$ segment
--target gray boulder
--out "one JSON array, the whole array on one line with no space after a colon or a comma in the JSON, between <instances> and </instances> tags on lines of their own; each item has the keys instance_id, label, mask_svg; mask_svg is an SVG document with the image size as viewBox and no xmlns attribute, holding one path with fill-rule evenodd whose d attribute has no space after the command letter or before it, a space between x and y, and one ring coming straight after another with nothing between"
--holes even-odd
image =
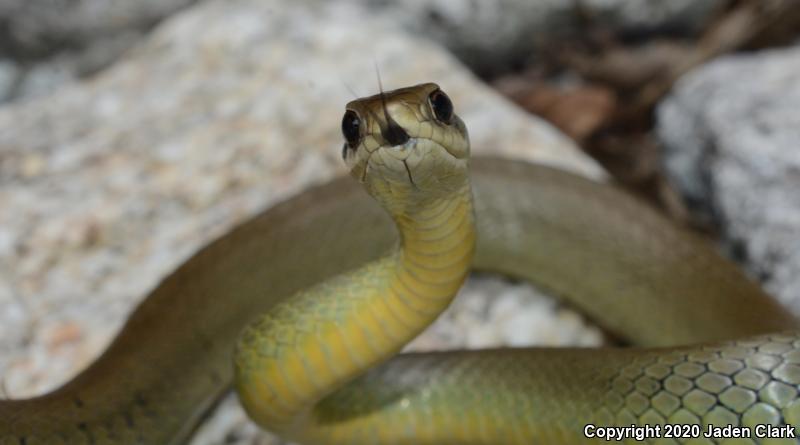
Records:
<instances>
[{"instance_id":1,"label":"gray boulder","mask_svg":"<svg viewBox=\"0 0 800 445\"><path fill-rule=\"evenodd\" d=\"M19 58L27 58L54 53L62 50L87 47L101 40L129 31L138 31L145 30L175 11L196 0L140 0L136 1L122 0L3 0L0 4L0 25L4 31L3 52Z\"/></svg>"},{"instance_id":2,"label":"gray boulder","mask_svg":"<svg viewBox=\"0 0 800 445\"><path fill-rule=\"evenodd\" d=\"M670 176L702 219L712 221L720 227L727 246L770 291L800 313L800 182L800 47L725 57L692 72L679 81L673 92L658 108L658 134L664 146L664 163Z\"/></svg>"},{"instance_id":3,"label":"gray boulder","mask_svg":"<svg viewBox=\"0 0 800 445\"><path fill-rule=\"evenodd\" d=\"M2 35L0 42L0 68L11 65L18 76L13 82L5 82L4 73L0 72L0 102L23 97L46 94L61 84L93 73L105 67L138 41L154 24L196 0L2 0L0 4L0 28Z\"/></svg>"}]
</instances>

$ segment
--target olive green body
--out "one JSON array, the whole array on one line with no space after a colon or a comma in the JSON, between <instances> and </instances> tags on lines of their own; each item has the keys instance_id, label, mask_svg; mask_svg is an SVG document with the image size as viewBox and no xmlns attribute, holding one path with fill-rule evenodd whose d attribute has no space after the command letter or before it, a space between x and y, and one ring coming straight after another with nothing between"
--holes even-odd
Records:
<instances>
[{"instance_id":1,"label":"olive green body","mask_svg":"<svg viewBox=\"0 0 800 445\"><path fill-rule=\"evenodd\" d=\"M673 226L651 209L612 186L599 184L563 172L513 161L480 158L471 161L477 232L474 268L531 281L576 306L614 334L646 349L527 349L404 355L392 359L323 399L314 412L316 422L346 427L350 438L313 443L448 443L479 444L582 443L586 424L608 425L637 423L800 424L800 341L795 320L699 238ZM0 444L115 443L165 444L184 442L198 419L231 383L233 346L238 333L258 315L295 293L387 254L397 239L391 221L353 180L344 178L306 192L272 208L201 251L169 277L141 304L110 348L85 371L57 391L31 400L0 402ZM660 443L684 442L664 439Z\"/></svg>"}]
</instances>

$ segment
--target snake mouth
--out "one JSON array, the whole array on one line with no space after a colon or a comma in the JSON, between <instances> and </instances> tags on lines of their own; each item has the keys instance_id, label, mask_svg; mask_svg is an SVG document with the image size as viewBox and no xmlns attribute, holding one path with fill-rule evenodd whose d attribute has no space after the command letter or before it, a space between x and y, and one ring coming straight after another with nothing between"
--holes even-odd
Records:
<instances>
[{"instance_id":1,"label":"snake mouth","mask_svg":"<svg viewBox=\"0 0 800 445\"><path fill-rule=\"evenodd\" d=\"M361 160L354 165L350 173L362 183L372 182L376 180L397 185L405 184L416 191L429 190L433 187L438 188L446 184L456 171L466 171L469 157L457 149L452 149L432 138L424 137L410 137L403 144L393 145L384 144L370 150L367 146L360 146Z\"/></svg>"},{"instance_id":2,"label":"snake mouth","mask_svg":"<svg viewBox=\"0 0 800 445\"><path fill-rule=\"evenodd\" d=\"M428 153L422 155L423 157L431 154L434 149L438 149L441 152L446 153L454 160L462 160L467 159L469 154L466 151L460 152L432 138L411 136L403 144L387 145L382 145L371 151L366 149L368 158L375 152L380 150L384 150L393 157L399 160L406 160L415 154L414 151L420 146L429 146Z\"/></svg>"},{"instance_id":3,"label":"snake mouth","mask_svg":"<svg viewBox=\"0 0 800 445\"><path fill-rule=\"evenodd\" d=\"M459 152L461 153L455 152L450 147L449 149L447 145L441 144L437 144L439 145L453 158L457 160L466 160L469 156L469 152L467 151Z\"/></svg>"}]
</instances>

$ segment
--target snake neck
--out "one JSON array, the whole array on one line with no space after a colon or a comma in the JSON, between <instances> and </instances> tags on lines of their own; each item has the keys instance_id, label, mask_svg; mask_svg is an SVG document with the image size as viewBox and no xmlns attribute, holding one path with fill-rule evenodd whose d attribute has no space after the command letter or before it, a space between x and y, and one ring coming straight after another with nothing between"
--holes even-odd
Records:
<instances>
[{"instance_id":1,"label":"snake neck","mask_svg":"<svg viewBox=\"0 0 800 445\"><path fill-rule=\"evenodd\" d=\"M446 307L461 285L469 269L475 244L475 231L471 192L468 183L452 196L429 201L400 215L393 216L400 236L399 248L390 257L393 261L393 273L387 279L387 295L406 301L408 305L420 311L434 313L434 317Z\"/></svg>"},{"instance_id":2,"label":"snake neck","mask_svg":"<svg viewBox=\"0 0 800 445\"><path fill-rule=\"evenodd\" d=\"M236 351L236 387L243 405L253 419L263 427L291 438L303 437L303 426L326 415L314 406L324 397L373 366L391 357L433 321L450 303L469 271L475 243L475 232L471 190L466 183L449 197L425 201L393 217L400 235L399 247L389 254L373 262L302 292L278 305L243 332Z\"/></svg>"}]
</instances>

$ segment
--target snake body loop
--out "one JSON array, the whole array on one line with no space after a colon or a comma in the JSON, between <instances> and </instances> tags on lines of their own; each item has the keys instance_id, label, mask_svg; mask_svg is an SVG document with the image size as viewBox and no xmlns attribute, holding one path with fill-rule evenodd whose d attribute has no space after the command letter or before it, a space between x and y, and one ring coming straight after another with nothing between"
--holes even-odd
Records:
<instances>
[{"instance_id":1,"label":"snake body loop","mask_svg":"<svg viewBox=\"0 0 800 445\"><path fill-rule=\"evenodd\" d=\"M586 425L676 424L757 426L800 425L800 337L796 321L709 246L611 185L598 184L554 169L506 160L469 158L467 131L436 84L424 84L350 102L342 124L346 142L343 153L353 175L310 190L276 206L202 250L161 283L139 306L108 350L86 370L55 392L27 400L0 401L0 444L152 444L185 443L198 419L235 378L240 398L249 414L262 426L305 444L571 444L587 442ZM445 308L470 269L474 268L530 281L577 306L604 327L638 347L590 349L506 349L393 355ZM722 443L722 438L699 436L692 443ZM797 443L794 437L774 437L767 443ZM759 443L764 439L750 436L736 443ZM656 443L687 442L662 436Z\"/></svg>"}]
</instances>

